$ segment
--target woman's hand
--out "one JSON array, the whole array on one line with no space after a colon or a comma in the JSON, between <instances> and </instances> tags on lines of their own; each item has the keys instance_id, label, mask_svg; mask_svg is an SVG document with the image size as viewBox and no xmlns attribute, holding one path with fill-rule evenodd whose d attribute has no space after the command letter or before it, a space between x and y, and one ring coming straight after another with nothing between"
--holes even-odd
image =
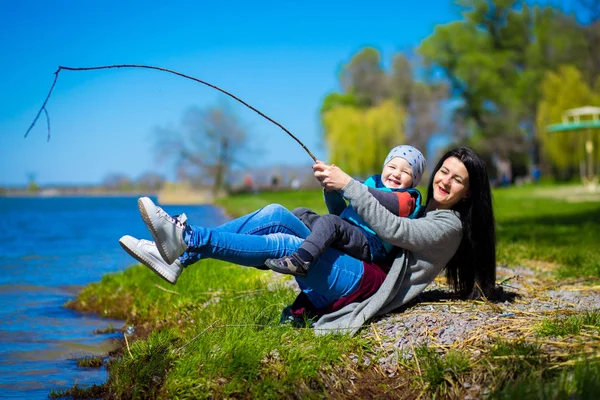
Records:
<instances>
[{"instance_id":1,"label":"woman's hand","mask_svg":"<svg viewBox=\"0 0 600 400\"><path fill-rule=\"evenodd\" d=\"M341 190L350 182L352 178L342 170L334 164L330 165L324 163L324 162L318 160L313 166L314 176L321 184L325 191L337 190Z\"/></svg>"}]
</instances>

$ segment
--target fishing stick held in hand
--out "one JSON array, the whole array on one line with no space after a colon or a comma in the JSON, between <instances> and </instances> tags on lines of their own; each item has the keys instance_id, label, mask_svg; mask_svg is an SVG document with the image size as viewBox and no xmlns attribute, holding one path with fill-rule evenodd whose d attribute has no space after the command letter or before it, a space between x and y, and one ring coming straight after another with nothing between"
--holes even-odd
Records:
<instances>
[{"instance_id":1,"label":"fishing stick held in hand","mask_svg":"<svg viewBox=\"0 0 600 400\"><path fill-rule=\"evenodd\" d=\"M257 113L261 116L279 127L297 142L307 152L314 162L318 161L312 153L300 140L282 125L252 106L229 92L224 90L217 86L207 82L185 74L172 70L154 66L130 64L123 64L121 65L114 65L76 68L63 66L59 66L55 73L55 77L47 96L33 121L23 137L27 137L30 132L33 128L41 115L42 111L45 113L48 131L48 142L50 138L50 120L46 106L57 82L59 74L62 70L75 71L84 71L108 69L127 68L139 68L156 70L166 72L206 85L223 93L234 99Z\"/></svg>"}]
</instances>

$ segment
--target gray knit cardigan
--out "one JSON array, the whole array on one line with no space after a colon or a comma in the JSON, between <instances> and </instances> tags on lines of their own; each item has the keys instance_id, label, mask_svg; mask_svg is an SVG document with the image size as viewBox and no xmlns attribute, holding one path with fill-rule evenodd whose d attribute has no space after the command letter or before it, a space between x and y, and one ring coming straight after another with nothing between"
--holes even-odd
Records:
<instances>
[{"instance_id":1,"label":"gray knit cardigan","mask_svg":"<svg viewBox=\"0 0 600 400\"><path fill-rule=\"evenodd\" d=\"M325 334L334 332L355 334L365 322L376 316L383 315L405 304L422 292L444 268L458 248L462 238L462 225L457 212L448 210L438 210L427 212L422 218L412 219L395 216L382 206L368 191L367 187L357 181L351 180L342 191L343 198L347 199L359 215L378 235L381 239L403 249L395 260L383 284L374 295L360 303L352 303L339 310L322 316L314 325L315 334Z\"/></svg>"}]
</instances>

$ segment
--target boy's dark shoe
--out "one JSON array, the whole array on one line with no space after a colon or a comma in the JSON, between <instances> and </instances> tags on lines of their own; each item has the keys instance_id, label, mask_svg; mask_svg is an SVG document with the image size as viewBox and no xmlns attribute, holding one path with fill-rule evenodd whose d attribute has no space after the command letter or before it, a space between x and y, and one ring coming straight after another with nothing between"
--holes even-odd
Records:
<instances>
[{"instance_id":1,"label":"boy's dark shoe","mask_svg":"<svg viewBox=\"0 0 600 400\"><path fill-rule=\"evenodd\" d=\"M280 319L280 324L291 324L292 327L297 328L312 328L314 320L303 314L298 315L293 312L292 306L288 306L283 309Z\"/></svg>"},{"instance_id":2,"label":"boy's dark shoe","mask_svg":"<svg viewBox=\"0 0 600 400\"><path fill-rule=\"evenodd\" d=\"M265 265L274 271L284 274L289 274L298 277L303 277L307 274L310 263L303 260L299 257L297 253L292 253L291 255L276 259L266 259Z\"/></svg>"}]
</instances>

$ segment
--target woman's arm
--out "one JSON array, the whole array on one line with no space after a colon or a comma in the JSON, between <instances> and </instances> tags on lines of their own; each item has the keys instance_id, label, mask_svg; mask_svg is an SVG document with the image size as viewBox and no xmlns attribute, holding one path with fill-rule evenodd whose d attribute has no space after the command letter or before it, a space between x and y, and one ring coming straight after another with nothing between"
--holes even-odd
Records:
<instances>
[{"instance_id":1,"label":"woman's arm","mask_svg":"<svg viewBox=\"0 0 600 400\"><path fill-rule=\"evenodd\" d=\"M392 214L371 195L366 186L353 179L335 165L329 165L319 162L313 165L314 174L324 188L328 190L342 190L343 197L351 202L350 203L366 224L371 227L382 240L410 251L420 251L434 248L440 246L445 247L452 246L457 248L462 238L462 225L459 217L455 212L447 210L431 211L425 217L414 219L399 217Z\"/></svg>"},{"instance_id":2,"label":"woman's arm","mask_svg":"<svg viewBox=\"0 0 600 400\"><path fill-rule=\"evenodd\" d=\"M396 215L408 216L415 204L414 199L411 204L407 204L408 210L401 210L399 196L397 193L380 190L374 188L368 187L369 192L389 211L393 214ZM341 193L337 191L324 191L324 200L330 214L341 215L346 208L347 204ZM406 195L403 200L404 200L408 197L410 201L412 197L406 193L401 194ZM406 200L405 203L409 203Z\"/></svg>"},{"instance_id":3,"label":"woman's arm","mask_svg":"<svg viewBox=\"0 0 600 400\"><path fill-rule=\"evenodd\" d=\"M328 165L319 161L312 167L315 172L315 177L319 180L324 188L324 198L330 214L340 215L346 207L346 203L340 191L347 183L347 181L351 180L350 176L334 165ZM400 201L397 193L384 191L368 187L369 192L388 210L395 215L400 215ZM410 211L405 214L409 215Z\"/></svg>"},{"instance_id":4,"label":"woman's arm","mask_svg":"<svg viewBox=\"0 0 600 400\"><path fill-rule=\"evenodd\" d=\"M366 187L355 180L350 180L343 191L344 197L348 200L359 215L377 234L381 239L394 245L410 251L417 251L440 246L454 245L458 246L462 237L462 227L460 219L453 211L444 210L429 212L424 218L412 219L395 216L382 206L368 191Z\"/></svg>"}]
</instances>

